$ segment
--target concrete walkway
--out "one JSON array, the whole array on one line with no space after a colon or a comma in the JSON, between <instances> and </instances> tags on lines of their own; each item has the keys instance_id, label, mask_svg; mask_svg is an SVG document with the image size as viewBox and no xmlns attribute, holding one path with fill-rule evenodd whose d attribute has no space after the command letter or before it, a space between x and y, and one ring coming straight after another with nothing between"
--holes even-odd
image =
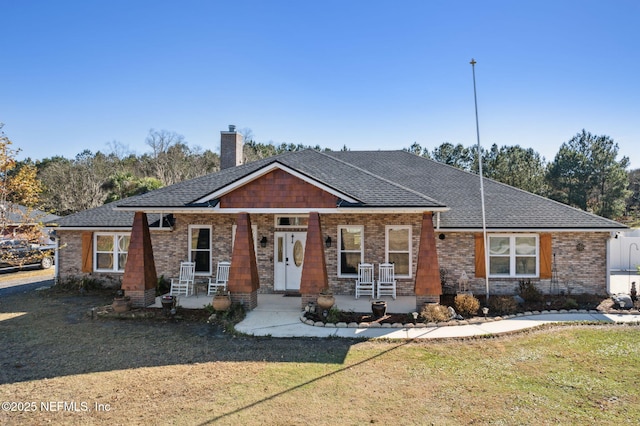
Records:
<instances>
[{"instance_id":1,"label":"concrete walkway","mask_svg":"<svg viewBox=\"0 0 640 426\"><path fill-rule=\"evenodd\" d=\"M517 317L495 321L464 325L432 327L377 328L355 328L319 327L306 324L300 321L301 311L298 298L285 298L280 295L260 295L257 308L247 313L246 318L235 327L237 331L253 336L290 337L323 337L405 339L431 339L454 338L488 335L497 335L535 327L548 323L569 322L640 323L640 314L604 314L593 311L568 313L544 313ZM298 303L292 303L288 299L296 299ZM336 303L340 303L339 298Z\"/></svg>"}]
</instances>

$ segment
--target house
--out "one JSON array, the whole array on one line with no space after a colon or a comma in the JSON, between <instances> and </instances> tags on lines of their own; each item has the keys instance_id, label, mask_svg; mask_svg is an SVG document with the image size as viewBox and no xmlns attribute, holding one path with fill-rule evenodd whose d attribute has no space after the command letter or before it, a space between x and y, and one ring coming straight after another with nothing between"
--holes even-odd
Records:
<instances>
[{"instance_id":1,"label":"house","mask_svg":"<svg viewBox=\"0 0 640 426\"><path fill-rule=\"evenodd\" d=\"M249 310L257 306L257 293L301 293L303 307L327 285L337 294L353 294L358 263L394 262L398 295L416 296L417 308L428 302L438 302L442 291L441 270L446 271L451 285L464 273L469 277L469 288L476 294L514 294L520 280L529 279L545 293L557 291L607 294L607 242L616 231L627 229L624 225L485 178L486 246L484 238L479 176L403 151L356 151L322 152L307 150L287 153L242 165L242 137L232 126L221 134L221 171L62 218L57 223L57 236L64 249L59 251L58 272L60 279L84 275L120 283L138 306L153 303L157 276L176 276L181 260L196 261L196 275L203 279L214 274L217 261L231 260L228 286L234 300L244 303Z\"/></svg>"},{"instance_id":2,"label":"house","mask_svg":"<svg viewBox=\"0 0 640 426\"><path fill-rule=\"evenodd\" d=\"M49 237L50 229L43 226L42 224L56 220L60 217L40 210L13 203L0 204L0 238L5 239L21 239L28 240L42 244L51 244Z\"/></svg>"}]
</instances>

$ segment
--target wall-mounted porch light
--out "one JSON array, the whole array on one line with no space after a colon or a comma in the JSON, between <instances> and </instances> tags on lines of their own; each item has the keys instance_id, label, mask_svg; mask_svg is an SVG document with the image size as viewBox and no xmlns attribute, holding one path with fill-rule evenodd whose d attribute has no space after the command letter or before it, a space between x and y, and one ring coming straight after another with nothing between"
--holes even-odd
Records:
<instances>
[{"instance_id":1,"label":"wall-mounted porch light","mask_svg":"<svg viewBox=\"0 0 640 426\"><path fill-rule=\"evenodd\" d=\"M332 240L330 236L327 236L326 240L325 238L325 246L326 248L330 248L332 244Z\"/></svg>"},{"instance_id":2,"label":"wall-mounted porch light","mask_svg":"<svg viewBox=\"0 0 640 426\"><path fill-rule=\"evenodd\" d=\"M260 241L260 246L264 248L265 247L267 246L267 237L265 236L264 235Z\"/></svg>"}]
</instances>

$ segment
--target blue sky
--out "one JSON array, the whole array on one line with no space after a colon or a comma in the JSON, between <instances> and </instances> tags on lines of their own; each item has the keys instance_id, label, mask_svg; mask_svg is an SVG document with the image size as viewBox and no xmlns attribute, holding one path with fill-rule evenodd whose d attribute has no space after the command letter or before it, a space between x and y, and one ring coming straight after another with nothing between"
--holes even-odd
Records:
<instances>
[{"instance_id":1,"label":"blue sky","mask_svg":"<svg viewBox=\"0 0 640 426\"><path fill-rule=\"evenodd\" d=\"M640 168L640 63L640 4L637 0L433 1L324 0L320 1L212 1L116 0L66 1L0 0L0 122L23 158L39 159L59 155L71 158L85 149L108 152L114 140L139 155L150 150L144 142L150 129L164 129L184 135L189 145L218 151L220 132L233 123L240 129L250 128L258 142L317 144L334 149L401 149L416 142L431 150L444 142L476 144L471 58L475 58L481 142L484 147L520 144L552 160L561 145L583 129L595 134L611 136L634 168Z\"/></svg>"}]
</instances>

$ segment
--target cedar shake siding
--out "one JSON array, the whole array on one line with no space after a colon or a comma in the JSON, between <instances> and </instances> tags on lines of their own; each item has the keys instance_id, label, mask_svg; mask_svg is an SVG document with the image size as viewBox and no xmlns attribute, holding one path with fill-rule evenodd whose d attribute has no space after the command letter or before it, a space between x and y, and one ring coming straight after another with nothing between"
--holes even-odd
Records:
<instances>
[{"instance_id":1,"label":"cedar shake siding","mask_svg":"<svg viewBox=\"0 0 640 426\"><path fill-rule=\"evenodd\" d=\"M275 170L221 197L220 208L336 208L338 198L281 170Z\"/></svg>"}]
</instances>

